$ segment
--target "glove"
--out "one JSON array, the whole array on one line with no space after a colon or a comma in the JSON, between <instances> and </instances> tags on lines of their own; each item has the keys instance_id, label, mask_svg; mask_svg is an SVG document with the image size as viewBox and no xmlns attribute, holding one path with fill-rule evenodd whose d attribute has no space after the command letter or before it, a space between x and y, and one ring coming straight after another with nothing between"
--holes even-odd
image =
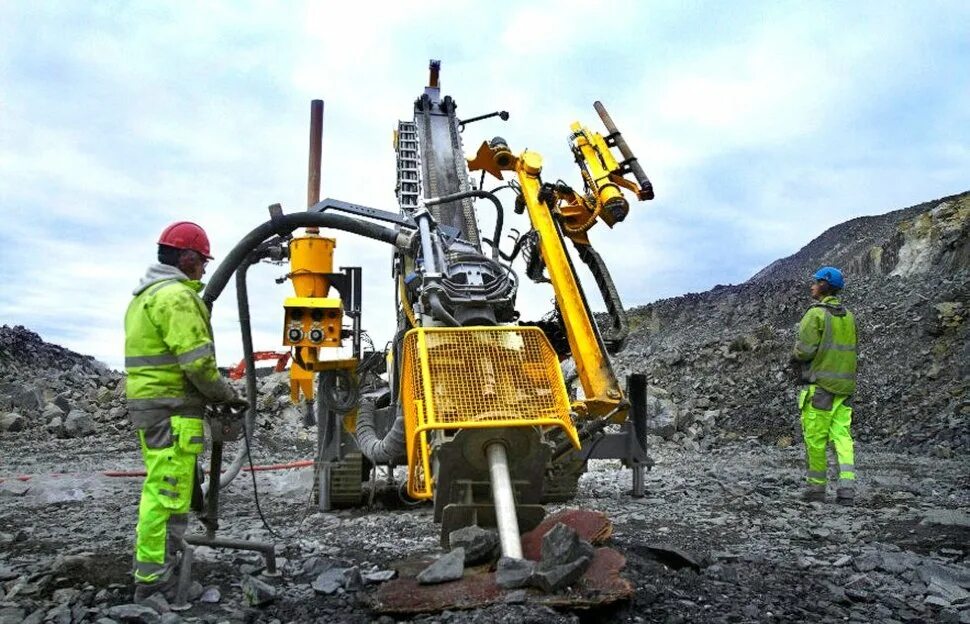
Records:
<instances>
[{"instance_id":1,"label":"glove","mask_svg":"<svg viewBox=\"0 0 970 624\"><path fill-rule=\"evenodd\" d=\"M227 405L234 410L243 410L248 409L250 405L248 400L244 397L238 395L226 402Z\"/></svg>"},{"instance_id":2,"label":"glove","mask_svg":"<svg viewBox=\"0 0 970 624\"><path fill-rule=\"evenodd\" d=\"M789 361L788 372L790 381L796 384L800 384L804 382L804 367L805 363L793 357Z\"/></svg>"}]
</instances>

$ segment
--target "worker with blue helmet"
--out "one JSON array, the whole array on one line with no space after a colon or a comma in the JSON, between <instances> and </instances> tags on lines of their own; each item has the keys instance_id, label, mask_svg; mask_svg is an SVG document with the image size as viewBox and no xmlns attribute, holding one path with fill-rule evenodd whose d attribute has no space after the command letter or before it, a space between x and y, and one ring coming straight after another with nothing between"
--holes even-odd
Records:
<instances>
[{"instance_id":1,"label":"worker with blue helmet","mask_svg":"<svg viewBox=\"0 0 970 624\"><path fill-rule=\"evenodd\" d=\"M850 503L855 495L854 446L850 431L852 413L851 400L856 388L856 327L854 318L837 297L846 284L842 272L835 267L825 266L814 273L810 291L814 302L800 321L793 359L800 364L802 381L808 385L799 393L799 405L807 458L806 489L804 497L808 500L825 501L827 479L827 444L832 443L839 463L836 497L839 502Z\"/></svg>"}]
</instances>

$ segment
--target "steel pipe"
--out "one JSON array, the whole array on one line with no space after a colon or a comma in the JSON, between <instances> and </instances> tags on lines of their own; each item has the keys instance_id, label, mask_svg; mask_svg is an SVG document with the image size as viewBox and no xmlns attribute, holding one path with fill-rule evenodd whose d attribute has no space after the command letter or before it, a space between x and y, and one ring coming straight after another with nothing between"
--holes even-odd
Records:
<instances>
[{"instance_id":1,"label":"steel pipe","mask_svg":"<svg viewBox=\"0 0 970 624\"><path fill-rule=\"evenodd\" d=\"M311 100L308 170L307 207L311 207L320 201L321 173L322 131L324 104L323 100ZM314 234L319 233L319 228L309 227L306 232Z\"/></svg>"},{"instance_id":2,"label":"steel pipe","mask_svg":"<svg viewBox=\"0 0 970 624\"><path fill-rule=\"evenodd\" d=\"M489 467L496 520L500 541L503 556L518 559L523 558L519 529L505 445L499 442L494 442L487 445L485 450Z\"/></svg>"},{"instance_id":3,"label":"steel pipe","mask_svg":"<svg viewBox=\"0 0 970 624\"><path fill-rule=\"evenodd\" d=\"M594 101L594 107L608 131L612 139L624 158L627 165L641 187L641 191L638 195L641 200L649 200L654 198L654 192L652 184L624 139L603 104L599 101Z\"/></svg>"}]
</instances>

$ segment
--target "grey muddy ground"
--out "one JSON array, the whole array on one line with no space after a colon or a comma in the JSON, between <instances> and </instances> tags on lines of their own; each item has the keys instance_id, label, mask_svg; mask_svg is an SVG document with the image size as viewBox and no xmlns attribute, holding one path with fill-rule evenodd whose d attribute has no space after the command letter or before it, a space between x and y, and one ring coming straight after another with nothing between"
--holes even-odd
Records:
<instances>
[{"instance_id":1,"label":"grey muddy ground","mask_svg":"<svg viewBox=\"0 0 970 624\"><path fill-rule=\"evenodd\" d=\"M653 450L658 464L648 476L648 497L631 499L629 474L611 462L594 463L581 482L582 495L573 504L607 513L616 525L611 544L629 558L625 575L637 586L633 600L606 610L582 613L556 612L526 604L502 604L479 610L417 616L413 621L623 621L627 622L884 621L970 621L970 566L967 549L970 542L970 473L966 461L916 457L861 444L857 461L862 476L860 498L855 507L801 502L797 497L802 469L800 447L779 448L743 440L704 452L690 451L669 443ZM67 466L61 441L7 434L0 441L0 606L0 621L96 621L111 614L120 619L117 605L130 602L129 566L140 479L107 478L97 472L139 467L134 442L123 434L89 442ZM215 602L199 602L188 612L164 615L169 622L301 621L371 622L382 617L368 608L374 585L354 592L319 593L310 586L318 572L329 567L357 567L362 573L390 569L395 560L437 550L438 532L429 507L389 510L381 507L319 514L306 503L311 474L306 470L259 473L257 481L267 519L285 538L277 540L284 575L270 580L277 597L265 607L248 607L239 586L245 575L259 571L259 558L238 552L202 550L195 576ZM255 512L249 475L241 475L224 496L224 530L227 535L272 541ZM261 447L254 458L257 463L305 457L311 451L309 441L278 444L271 454ZM660 544L679 548L696 559L696 567L669 564L654 557L646 546ZM29 481L10 480L16 473L33 475ZM74 474L54 477L48 475L67 468Z\"/></svg>"}]
</instances>

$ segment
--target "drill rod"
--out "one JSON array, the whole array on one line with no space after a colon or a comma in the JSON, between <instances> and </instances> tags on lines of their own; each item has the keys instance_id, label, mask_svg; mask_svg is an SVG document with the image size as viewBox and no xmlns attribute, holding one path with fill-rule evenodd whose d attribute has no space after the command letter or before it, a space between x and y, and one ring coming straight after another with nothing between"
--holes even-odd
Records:
<instances>
[{"instance_id":1,"label":"drill rod","mask_svg":"<svg viewBox=\"0 0 970 624\"><path fill-rule=\"evenodd\" d=\"M640 200L645 200L653 199L654 195L652 184L624 139L607 111L600 101L595 101L594 107L622 155L641 188L639 196Z\"/></svg>"},{"instance_id":2,"label":"drill rod","mask_svg":"<svg viewBox=\"0 0 970 624\"><path fill-rule=\"evenodd\" d=\"M523 558L519 528L509 470L506 449L502 443L494 442L486 446L486 454L488 461L496 519L502 552L502 556L518 559Z\"/></svg>"}]
</instances>

